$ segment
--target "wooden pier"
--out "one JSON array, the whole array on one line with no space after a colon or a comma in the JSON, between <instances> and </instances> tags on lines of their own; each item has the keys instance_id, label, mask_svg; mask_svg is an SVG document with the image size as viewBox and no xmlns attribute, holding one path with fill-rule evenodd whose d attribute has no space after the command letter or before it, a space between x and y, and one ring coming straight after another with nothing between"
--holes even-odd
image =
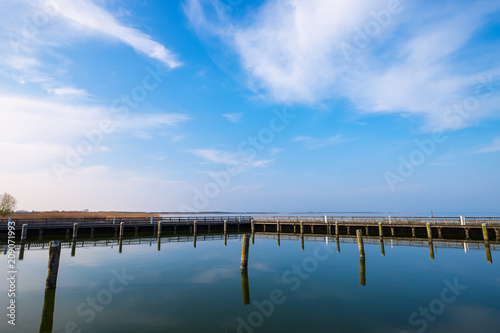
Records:
<instances>
[{"instance_id":1,"label":"wooden pier","mask_svg":"<svg viewBox=\"0 0 500 333\"><path fill-rule=\"evenodd\" d=\"M278 233L340 235L355 236L357 230L361 230L363 236L392 237L436 239L451 239L500 241L500 218L494 217L477 218L459 217L428 218L424 217L356 217L334 216L229 216L195 216L169 216L145 218L71 219L11 219L17 229L16 235L22 242L28 237L32 238L37 236L41 238L45 235L65 235L65 239L75 239L88 236L92 237L96 234L112 234L116 236L133 233L136 235L142 232L167 233L186 233L190 234L204 232L245 232L250 234L272 232ZM7 238L8 230L8 219L0 219L0 241Z\"/></svg>"}]
</instances>

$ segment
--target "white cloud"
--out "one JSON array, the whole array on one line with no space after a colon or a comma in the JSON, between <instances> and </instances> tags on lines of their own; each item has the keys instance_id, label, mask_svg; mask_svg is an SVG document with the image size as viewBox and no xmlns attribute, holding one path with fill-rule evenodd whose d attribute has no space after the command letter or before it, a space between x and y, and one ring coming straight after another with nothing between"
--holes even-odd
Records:
<instances>
[{"instance_id":1,"label":"white cloud","mask_svg":"<svg viewBox=\"0 0 500 333\"><path fill-rule=\"evenodd\" d=\"M243 113L230 113L221 115L231 122L236 123L240 122L241 118L243 115Z\"/></svg>"},{"instance_id":2,"label":"white cloud","mask_svg":"<svg viewBox=\"0 0 500 333\"><path fill-rule=\"evenodd\" d=\"M334 136L333 136L323 139L315 138L307 136L299 136L293 139L292 141L297 142L303 142L307 148L307 149L311 150L321 148L326 146L338 144L346 141L346 140L342 135L338 134Z\"/></svg>"},{"instance_id":3,"label":"white cloud","mask_svg":"<svg viewBox=\"0 0 500 333\"><path fill-rule=\"evenodd\" d=\"M107 35L117 39L152 58L159 60L171 68L177 67L181 65L174 54L159 43L153 40L149 35L145 34L138 30L124 25L117 20L111 13L96 5L90 0L73 0L66 1L61 5L55 7L58 14L73 24L77 24L81 28L93 30L98 33Z\"/></svg>"},{"instance_id":4,"label":"white cloud","mask_svg":"<svg viewBox=\"0 0 500 333\"><path fill-rule=\"evenodd\" d=\"M475 153L491 153L500 151L500 138L495 138L493 141L493 143L487 146L482 148L475 151Z\"/></svg>"},{"instance_id":5,"label":"white cloud","mask_svg":"<svg viewBox=\"0 0 500 333\"><path fill-rule=\"evenodd\" d=\"M280 103L319 104L327 100L349 99L357 111L370 113L375 112L417 114L425 118L430 127L442 129L458 127L447 119L445 112L448 107L469 97L479 84L477 77L486 74L499 75L500 61L478 43L474 42L479 30L488 23L489 15L499 10L500 2L491 0L478 2L462 1L454 7L440 3L425 3L401 1L399 8L391 8L387 0L364 1L360 0L289 0L267 1L244 19L236 21L227 14L216 9L212 2L201 0L188 0L185 9L186 14L199 34L208 33L217 34L239 57L241 66L248 76L250 86L254 91ZM498 111L493 103L482 102L478 110L458 128ZM390 14L382 18L381 13Z\"/></svg>"},{"instance_id":6,"label":"white cloud","mask_svg":"<svg viewBox=\"0 0 500 333\"><path fill-rule=\"evenodd\" d=\"M106 38L120 41L131 47L136 51L157 60L170 69L177 67L181 65L174 54L150 36L118 20L118 16L123 15L111 13L90 0L54 1L21 0L17 1L0 1L0 10L2 17L0 24L0 74L6 75L21 83L31 82L40 84L51 94L60 95L85 96L84 90L70 87L63 82L69 79L66 70L73 60L63 57L58 49L68 46L72 46L80 41L95 38Z\"/></svg>"},{"instance_id":7,"label":"white cloud","mask_svg":"<svg viewBox=\"0 0 500 333\"><path fill-rule=\"evenodd\" d=\"M225 152L220 150L206 149L196 149L188 151L202 158L209 163L230 165L244 167L264 167L268 165L274 161L272 160L255 160L249 157L239 153L235 152Z\"/></svg>"}]
</instances>

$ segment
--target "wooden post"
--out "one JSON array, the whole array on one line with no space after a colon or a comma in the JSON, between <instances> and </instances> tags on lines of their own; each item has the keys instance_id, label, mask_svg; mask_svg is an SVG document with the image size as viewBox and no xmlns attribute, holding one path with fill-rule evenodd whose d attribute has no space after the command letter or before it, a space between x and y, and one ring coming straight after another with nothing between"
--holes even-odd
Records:
<instances>
[{"instance_id":1,"label":"wooden post","mask_svg":"<svg viewBox=\"0 0 500 333\"><path fill-rule=\"evenodd\" d=\"M350 226L347 226L347 235L350 235Z\"/></svg>"},{"instance_id":2,"label":"wooden post","mask_svg":"<svg viewBox=\"0 0 500 333\"><path fill-rule=\"evenodd\" d=\"M279 234L281 231L280 222L281 221L277 220L277 233Z\"/></svg>"},{"instance_id":3,"label":"wooden post","mask_svg":"<svg viewBox=\"0 0 500 333\"><path fill-rule=\"evenodd\" d=\"M58 241L51 241L49 244L49 250L48 263L47 272L46 285L45 289L56 289L57 280L59 265L60 256L61 248L61 243Z\"/></svg>"},{"instance_id":4,"label":"wooden post","mask_svg":"<svg viewBox=\"0 0 500 333\"><path fill-rule=\"evenodd\" d=\"M124 222L121 222L120 225L119 234L119 236L120 240L122 238L124 234L124 230L125 226L124 227Z\"/></svg>"},{"instance_id":5,"label":"wooden post","mask_svg":"<svg viewBox=\"0 0 500 333\"><path fill-rule=\"evenodd\" d=\"M365 257L364 246L363 242L362 231L358 229L356 232L358 242L359 254L361 258L363 258Z\"/></svg>"},{"instance_id":6,"label":"wooden post","mask_svg":"<svg viewBox=\"0 0 500 333\"><path fill-rule=\"evenodd\" d=\"M296 225L294 222L293 227L293 232L295 235L296 231Z\"/></svg>"},{"instance_id":7,"label":"wooden post","mask_svg":"<svg viewBox=\"0 0 500 333\"><path fill-rule=\"evenodd\" d=\"M383 237L383 227L382 222L379 222L379 235L382 240Z\"/></svg>"},{"instance_id":8,"label":"wooden post","mask_svg":"<svg viewBox=\"0 0 500 333\"><path fill-rule=\"evenodd\" d=\"M415 235L415 227L411 227L412 232L412 236L414 239Z\"/></svg>"},{"instance_id":9,"label":"wooden post","mask_svg":"<svg viewBox=\"0 0 500 333\"><path fill-rule=\"evenodd\" d=\"M263 231L266 232L266 223L265 222L261 225L263 225Z\"/></svg>"},{"instance_id":10,"label":"wooden post","mask_svg":"<svg viewBox=\"0 0 500 333\"><path fill-rule=\"evenodd\" d=\"M489 242L489 239L487 226L484 222L482 225L483 238L485 242Z\"/></svg>"},{"instance_id":11,"label":"wooden post","mask_svg":"<svg viewBox=\"0 0 500 333\"><path fill-rule=\"evenodd\" d=\"M439 239L440 239L444 238L442 236L442 228L440 227L438 227L438 235Z\"/></svg>"},{"instance_id":12,"label":"wooden post","mask_svg":"<svg viewBox=\"0 0 500 333\"><path fill-rule=\"evenodd\" d=\"M369 236L369 227L367 226L365 227L366 231L366 236Z\"/></svg>"},{"instance_id":13,"label":"wooden post","mask_svg":"<svg viewBox=\"0 0 500 333\"><path fill-rule=\"evenodd\" d=\"M315 225L311 224L311 234L314 234L314 226Z\"/></svg>"},{"instance_id":14,"label":"wooden post","mask_svg":"<svg viewBox=\"0 0 500 333\"><path fill-rule=\"evenodd\" d=\"M248 266L249 243L249 235L244 233L242 241L241 261L240 269L243 270L247 270Z\"/></svg>"},{"instance_id":15,"label":"wooden post","mask_svg":"<svg viewBox=\"0 0 500 333\"><path fill-rule=\"evenodd\" d=\"M251 233L254 234L254 221L252 218L251 223Z\"/></svg>"},{"instance_id":16,"label":"wooden post","mask_svg":"<svg viewBox=\"0 0 500 333\"><path fill-rule=\"evenodd\" d=\"M22 241L26 240L27 236L28 226L28 224L23 224L22 227L21 237L21 241Z\"/></svg>"},{"instance_id":17,"label":"wooden post","mask_svg":"<svg viewBox=\"0 0 500 333\"><path fill-rule=\"evenodd\" d=\"M18 260L23 260L24 258L25 247L25 243L23 242L21 242L20 249L19 253Z\"/></svg>"},{"instance_id":18,"label":"wooden post","mask_svg":"<svg viewBox=\"0 0 500 333\"><path fill-rule=\"evenodd\" d=\"M78 223L74 223L73 226L73 231L72 238L74 241L77 237L78 231Z\"/></svg>"},{"instance_id":19,"label":"wooden post","mask_svg":"<svg viewBox=\"0 0 500 333\"><path fill-rule=\"evenodd\" d=\"M391 227L391 236L394 237L395 233L394 227Z\"/></svg>"},{"instance_id":20,"label":"wooden post","mask_svg":"<svg viewBox=\"0 0 500 333\"><path fill-rule=\"evenodd\" d=\"M435 259L434 253L433 242L432 238L429 238L429 249L430 259L433 260Z\"/></svg>"},{"instance_id":21,"label":"wooden post","mask_svg":"<svg viewBox=\"0 0 500 333\"><path fill-rule=\"evenodd\" d=\"M303 221L300 221L300 232L302 236L304 233L304 228Z\"/></svg>"},{"instance_id":22,"label":"wooden post","mask_svg":"<svg viewBox=\"0 0 500 333\"><path fill-rule=\"evenodd\" d=\"M500 239L500 229L498 228L495 229L496 241L499 241Z\"/></svg>"},{"instance_id":23,"label":"wooden post","mask_svg":"<svg viewBox=\"0 0 500 333\"><path fill-rule=\"evenodd\" d=\"M432 230L431 226L429 222L427 222L426 225L427 233L429 241L430 240L432 240Z\"/></svg>"},{"instance_id":24,"label":"wooden post","mask_svg":"<svg viewBox=\"0 0 500 333\"><path fill-rule=\"evenodd\" d=\"M339 229L338 222L335 222L335 235L337 235L338 237L339 233Z\"/></svg>"},{"instance_id":25,"label":"wooden post","mask_svg":"<svg viewBox=\"0 0 500 333\"><path fill-rule=\"evenodd\" d=\"M489 242L485 242L485 250L486 254L487 262L491 264L492 262L492 258L490 246Z\"/></svg>"},{"instance_id":26,"label":"wooden post","mask_svg":"<svg viewBox=\"0 0 500 333\"><path fill-rule=\"evenodd\" d=\"M193 232L195 236L197 233L197 222L196 219L193 223Z\"/></svg>"},{"instance_id":27,"label":"wooden post","mask_svg":"<svg viewBox=\"0 0 500 333\"><path fill-rule=\"evenodd\" d=\"M331 225L332 224L328 223L328 236L332 235L331 234Z\"/></svg>"},{"instance_id":28,"label":"wooden post","mask_svg":"<svg viewBox=\"0 0 500 333\"><path fill-rule=\"evenodd\" d=\"M158 230L157 236L159 240L161 238L162 228L161 220L160 222L159 220L157 228Z\"/></svg>"},{"instance_id":29,"label":"wooden post","mask_svg":"<svg viewBox=\"0 0 500 333\"><path fill-rule=\"evenodd\" d=\"M250 293L249 289L248 270L246 269L242 269L241 272L241 283L242 287L243 303L245 306L250 304Z\"/></svg>"},{"instance_id":30,"label":"wooden post","mask_svg":"<svg viewBox=\"0 0 500 333\"><path fill-rule=\"evenodd\" d=\"M465 232L466 240L469 240L470 238L470 233L469 228L465 228Z\"/></svg>"}]
</instances>

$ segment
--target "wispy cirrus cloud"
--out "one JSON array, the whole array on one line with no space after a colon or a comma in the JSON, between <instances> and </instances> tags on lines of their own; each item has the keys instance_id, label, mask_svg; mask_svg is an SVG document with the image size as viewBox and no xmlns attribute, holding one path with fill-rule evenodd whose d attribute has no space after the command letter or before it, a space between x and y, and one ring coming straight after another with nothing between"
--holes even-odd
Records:
<instances>
[{"instance_id":1,"label":"wispy cirrus cloud","mask_svg":"<svg viewBox=\"0 0 500 333\"><path fill-rule=\"evenodd\" d=\"M497 152L500 151L500 138L495 138L491 144L475 151L475 153L480 154Z\"/></svg>"},{"instance_id":2,"label":"wispy cirrus cloud","mask_svg":"<svg viewBox=\"0 0 500 333\"><path fill-rule=\"evenodd\" d=\"M338 144L347 141L342 135L338 134L337 135L322 139L318 138L308 137L310 136L300 136L296 137L291 141L298 142L303 142L306 147L306 148L310 150L317 149L327 146Z\"/></svg>"},{"instance_id":3,"label":"wispy cirrus cloud","mask_svg":"<svg viewBox=\"0 0 500 333\"><path fill-rule=\"evenodd\" d=\"M0 73L11 77L21 83L31 82L41 84L46 91L52 94L76 95L85 96L80 93L78 88L67 88L68 84L60 82L67 80L66 67L73 61L62 55L58 50L63 47L73 46L80 41L98 38L105 38L119 41L131 47L137 52L157 60L170 69L183 65L174 53L145 33L123 22L123 12L113 13L98 5L93 0L51 1L19 0L18 1L9 0L0 2L0 10L2 17L0 24Z\"/></svg>"},{"instance_id":4,"label":"wispy cirrus cloud","mask_svg":"<svg viewBox=\"0 0 500 333\"><path fill-rule=\"evenodd\" d=\"M499 15L500 5L499 1L458 1L443 3L400 1L392 8L386 0L365 1L359 0L296 0L265 1L243 20L231 17L229 13L218 10L214 2L202 0L187 0L184 8L187 16L199 35L210 34L219 36L231 51L238 55L240 64L248 79L248 86L257 93L279 103L320 104L327 101L349 100L357 113L391 113L421 116L431 129L448 129L459 128L448 118L448 109L472 96L485 75L493 75L492 86L500 82L500 60L492 55L500 43L488 29L493 19ZM461 128L497 112L500 93L498 88L487 102L481 102L477 110L463 121ZM485 43L485 33L490 39Z\"/></svg>"},{"instance_id":5,"label":"wispy cirrus cloud","mask_svg":"<svg viewBox=\"0 0 500 333\"><path fill-rule=\"evenodd\" d=\"M264 167L268 165L275 160L256 160L242 154L235 152L228 152L219 150L209 149L195 149L187 151L205 160L206 163L221 164L230 165L238 167L254 168L257 167Z\"/></svg>"},{"instance_id":6,"label":"wispy cirrus cloud","mask_svg":"<svg viewBox=\"0 0 500 333\"><path fill-rule=\"evenodd\" d=\"M239 123L243 115L243 113L226 113L228 114L223 114L222 116L231 122L235 123Z\"/></svg>"}]
</instances>

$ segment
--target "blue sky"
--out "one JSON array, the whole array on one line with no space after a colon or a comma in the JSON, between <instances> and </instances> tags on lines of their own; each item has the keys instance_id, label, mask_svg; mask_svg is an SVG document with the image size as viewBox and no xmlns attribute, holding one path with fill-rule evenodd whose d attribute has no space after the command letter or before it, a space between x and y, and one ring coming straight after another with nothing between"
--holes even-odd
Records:
<instances>
[{"instance_id":1,"label":"blue sky","mask_svg":"<svg viewBox=\"0 0 500 333\"><path fill-rule=\"evenodd\" d=\"M222 0L144 1L93 0L11 1L0 2L0 126L0 192L9 192L18 199L18 209L35 210L222 211L340 211L498 213L500 194L500 3L496 1L436 1L287 0L265 1Z\"/></svg>"}]
</instances>

